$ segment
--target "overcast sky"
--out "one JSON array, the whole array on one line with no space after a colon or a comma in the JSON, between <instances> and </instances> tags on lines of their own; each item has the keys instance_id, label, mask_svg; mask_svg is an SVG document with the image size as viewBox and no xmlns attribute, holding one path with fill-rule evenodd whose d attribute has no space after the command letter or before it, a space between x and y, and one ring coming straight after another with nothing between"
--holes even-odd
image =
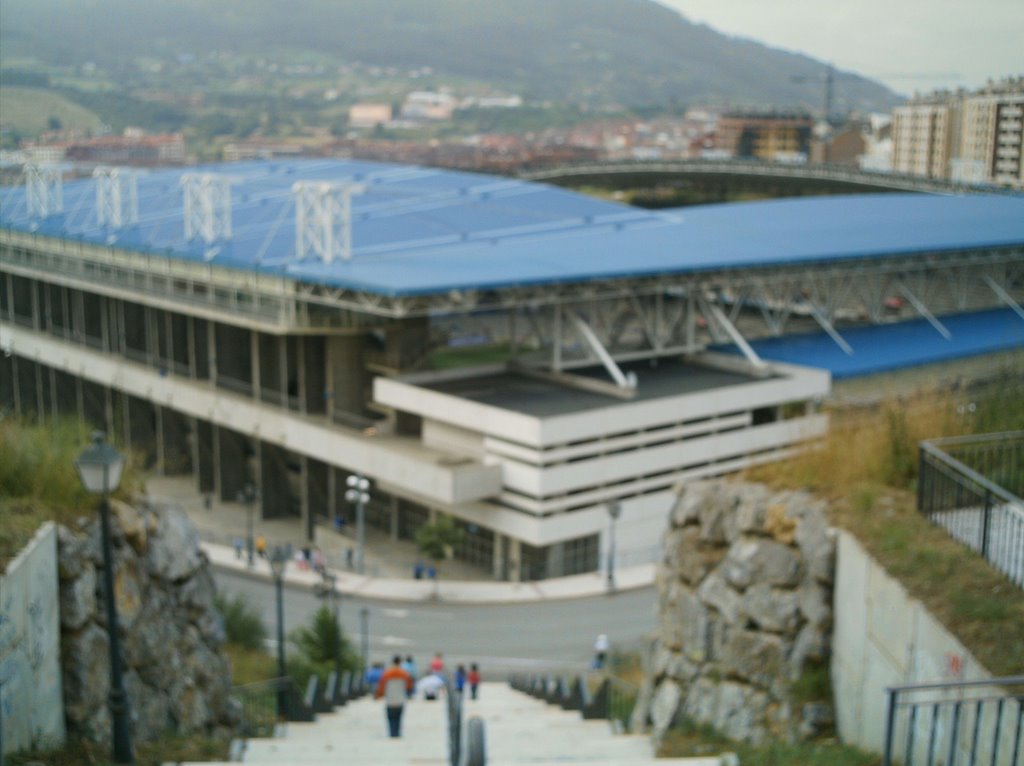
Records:
<instances>
[{"instance_id":1,"label":"overcast sky","mask_svg":"<svg viewBox=\"0 0 1024 766\"><path fill-rule=\"evenodd\" d=\"M664 5L675 8L692 21L705 23L725 34L755 39L768 45L802 53L879 80L901 93L958 87L973 88L984 84L987 79L1024 74L1024 0L811 0L657 0Z\"/></svg>"}]
</instances>

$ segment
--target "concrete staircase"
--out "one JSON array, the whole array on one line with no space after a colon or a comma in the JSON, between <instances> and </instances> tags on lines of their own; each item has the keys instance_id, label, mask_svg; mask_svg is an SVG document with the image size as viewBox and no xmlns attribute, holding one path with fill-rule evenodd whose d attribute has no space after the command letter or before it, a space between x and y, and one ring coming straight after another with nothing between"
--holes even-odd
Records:
<instances>
[{"instance_id":1,"label":"concrete staircase","mask_svg":"<svg viewBox=\"0 0 1024 766\"><path fill-rule=\"evenodd\" d=\"M465 720L478 715L485 723L487 766L549 766L571 764L598 766L655 766L677 764L696 766L723 766L734 761L718 758L656 759L648 736L615 734L606 720L583 720L578 713L549 705L500 683L482 683L478 700L465 699ZM388 738L383 703L366 697L338 709L333 713L319 715L315 723L288 723L282 730L283 736L272 739L250 739L246 744L243 763L289 766L447 766L447 706L443 700L432 702L416 699L405 705L401 739Z\"/></svg>"}]
</instances>

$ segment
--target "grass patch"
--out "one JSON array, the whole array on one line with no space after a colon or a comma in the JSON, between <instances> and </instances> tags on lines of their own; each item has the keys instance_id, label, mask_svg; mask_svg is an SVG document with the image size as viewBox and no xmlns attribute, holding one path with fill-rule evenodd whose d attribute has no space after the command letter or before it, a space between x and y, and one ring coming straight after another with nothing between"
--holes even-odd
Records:
<instances>
[{"instance_id":1,"label":"grass patch","mask_svg":"<svg viewBox=\"0 0 1024 766\"><path fill-rule=\"evenodd\" d=\"M0 568L4 567L30 539L44 522L51 521L74 527L80 517L94 517L97 512L97 498L84 490L73 462L89 443L89 431L79 421L66 419L35 427L9 417L0 422ZM133 470L129 459L116 497L129 498L139 484L137 472Z\"/></svg>"},{"instance_id":2,"label":"grass patch","mask_svg":"<svg viewBox=\"0 0 1024 766\"><path fill-rule=\"evenodd\" d=\"M1024 593L979 556L916 512L916 445L923 440L988 430L1015 430L1024 428L1024 394L1019 378L1011 375L980 388L955 393L925 392L910 398L895 399L879 407L833 411L829 435L816 447L786 462L750 469L746 477L780 489L807 489L827 500L832 523L851 532L887 570L973 653L988 670L997 676L1017 674L1024 665ZM965 418L963 403L967 397L976 407Z\"/></svg>"},{"instance_id":3,"label":"grass patch","mask_svg":"<svg viewBox=\"0 0 1024 766\"><path fill-rule=\"evenodd\" d=\"M432 369L443 370L499 363L507 361L511 358L511 349L508 343L499 343L450 348L450 347L439 349L430 354L430 365Z\"/></svg>"},{"instance_id":4,"label":"grass patch","mask_svg":"<svg viewBox=\"0 0 1024 766\"><path fill-rule=\"evenodd\" d=\"M223 761L228 758L230 741L187 735L168 734L154 742L140 742L134 743L137 766L158 766L170 762L199 761ZM11 766L29 766L33 764L43 764L47 766L113 766L110 746L72 738L60 749L19 753L6 756L5 762Z\"/></svg>"},{"instance_id":5,"label":"grass patch","mask_svg":"<svg viewBox=\"0 0 1024 766\"><path fill-rule=\"evenodd\" d=\"M278 676L276 659L263 649L252 649L233 643L226 643L222 651L229 657L232 675L232 684L237 686L274 679Z\"/></svg>"},{"instance_id":6,"label":"grass patch","mask_svg":"<svg viewBox=\"0 0 1024 766\"><path fill-rule=\"evenodd\" d=\"M51 128L51 125L58 124L63 130L94 131L102 127L102 121L98 115L65 97L57 93L43 89L22 87L5 87L0 90L0 111L4 116L4 122L21 135L35 136Z\"/></svg>"},{"instance_id":7,"label":"grass patch","mask_svg":"<svg viewBox=\"0 0 1024 766\"><path fill-rule=\"evenodd\" d=\"M830 740L795 744L786 744L774 742L760 746L753 746L733 742L708 725L698 724L689 719L685 719L666 733L659 746L657 756L662 758L703 757L713 756L726 752L734 752L743 766L879 766L882 757Z\"/></svg>"}]
</instances>

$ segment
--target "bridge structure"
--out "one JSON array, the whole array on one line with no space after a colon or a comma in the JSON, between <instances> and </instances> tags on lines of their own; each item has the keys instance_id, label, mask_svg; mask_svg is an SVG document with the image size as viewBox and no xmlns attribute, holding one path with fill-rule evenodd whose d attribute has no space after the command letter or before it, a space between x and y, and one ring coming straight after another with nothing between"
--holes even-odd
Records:
<instances>
[{"instance_id":1,"label":"bridge structure","mask_svg":"<svg viewBox=\"0 0 1024 766\"><path fill-rule=\"evenodd\" d=\"M537 183L423 168L348 160L322 159L207 166L134 175L106 173L65 183L62 172L33 172L31 186L0 189L0 406L27 417L77 416L106 428L157 472L193 474L197 490L230 502L255 485L261 518L295 518L311 541L331 520L364 521L402 539L438 515L451 516L465 535L456 555L500 579L520 580L598 571L654 560L678 483L780 458L828 429L817 404L830 392L830 369L759 355L757 340L822 332L844 357L874 355L903 320L923 321L945 356L967 352L950 317L999 310L1024 327L1024 198L1010 195L866 194L646 211ZM343 490L350 477L369 480L368 500L353 509ZM884 333L857 346L848 333L865 328ZM1008 329L1001 347L1024 346Z\"/></svg>"},{"instance_id":2,"label":"bridge structure","mask_svg":"<svg viewBox=\"0 0 1024 766\"><path fill-rule=\"evenodd\" d=\"M576 163L541 169L529 169L519 174L522 179L566 185L585 183L604 185L649 185L654 180L672 180L689 182L695 185L726 187L752 187L783 192L799 187L811 193L916 192L934 194L999 194L1020 195L1019 191L993 184L974 184L907 174L867 171L845 165L818 163L784 163L745 159L688 159L684 160L622 160Z\"/></svg>"}]
</instances>

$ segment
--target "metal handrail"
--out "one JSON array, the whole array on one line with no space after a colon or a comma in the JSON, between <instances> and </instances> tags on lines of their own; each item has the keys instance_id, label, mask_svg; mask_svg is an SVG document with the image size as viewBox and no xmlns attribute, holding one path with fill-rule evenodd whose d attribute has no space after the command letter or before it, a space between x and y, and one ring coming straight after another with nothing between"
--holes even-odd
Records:
<instances>
[{"instance_id":1,"label":"metal handrail","mask_svg":"<svg viewBox=\"0 0 1024 766\"><path fill-rule=\"evenodd\" d=\"M980 444L989 442L1015 440L1024 441L1024 431L1019 431L973 436L946 437L924 441L920 443L921 450L953 469L981 487L1008 503L1023 504L1024 500L988 479L942 449L945 446L957 446L967 444Z\"/></svg>"},{"instance_id":2,"label":"metal handrail","mask_svg":"<svg viewBox=\"0 0 1024 766\"><path fill-rule=\"evenodd\" d=\"M882 766L890 766L899 761L908 764L921 762L922 750L927 753L923 763L983 763L1016 765L1020 760L1024 730L1024 675L986 680L925 683L886 688L887 706Z\"/></svg>"}]
</instances>

